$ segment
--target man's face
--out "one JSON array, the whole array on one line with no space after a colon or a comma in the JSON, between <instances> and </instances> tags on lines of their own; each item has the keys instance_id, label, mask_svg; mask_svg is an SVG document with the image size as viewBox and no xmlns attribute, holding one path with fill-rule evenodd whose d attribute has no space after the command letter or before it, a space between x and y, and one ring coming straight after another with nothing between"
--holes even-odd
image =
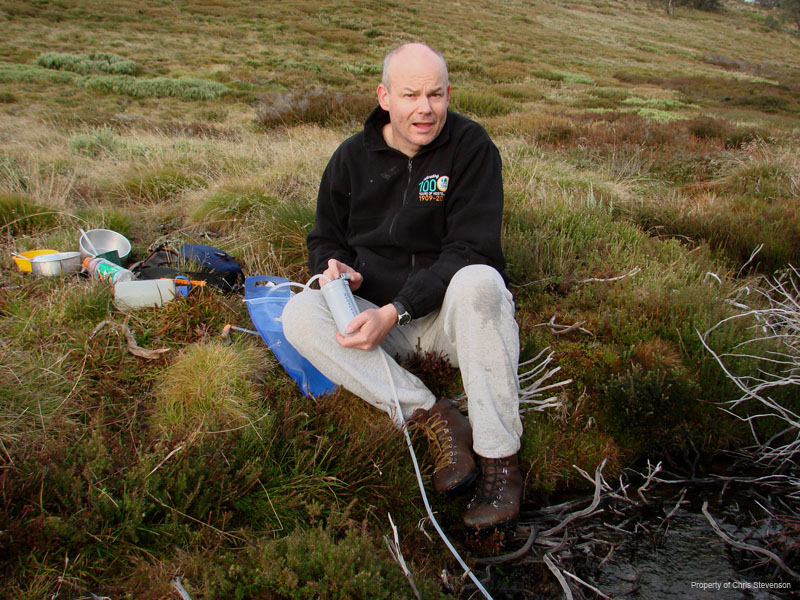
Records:
<instances>
[{"instance_id":1,"label":"man's face","mask_svg":"<svg viewBox=\"0 0 800 600\"><path fill-rule=\"evenodd\" d=\"M390 113L390 123L384 130L384 136L388 144L410 157L415 155L424 146L436 139L445 124L450 92L444 64L438 56L427 50L406 49L392 58L389 70L389 89L383 83L378 86L378 99L381 107Z\"/></svg>"}]
</instances>

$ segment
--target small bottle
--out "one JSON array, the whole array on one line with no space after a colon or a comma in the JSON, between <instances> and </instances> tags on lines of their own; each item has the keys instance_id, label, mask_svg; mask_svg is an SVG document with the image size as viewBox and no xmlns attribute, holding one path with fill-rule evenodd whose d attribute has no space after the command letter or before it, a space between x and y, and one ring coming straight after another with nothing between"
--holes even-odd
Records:
<instances>
[{"instance_id":1,"label":"small bottle","mask_svg":"<svg viewBox=\"0 0 800 600\"><path fill-rule=\"evenodd\" d=\"M92 257L86 257L83 261L83 265L90 275L99 279L113 284L125 281L130 281L134 279L134 274L130 271L104 258Z\"/></svg>"}]
</instances>

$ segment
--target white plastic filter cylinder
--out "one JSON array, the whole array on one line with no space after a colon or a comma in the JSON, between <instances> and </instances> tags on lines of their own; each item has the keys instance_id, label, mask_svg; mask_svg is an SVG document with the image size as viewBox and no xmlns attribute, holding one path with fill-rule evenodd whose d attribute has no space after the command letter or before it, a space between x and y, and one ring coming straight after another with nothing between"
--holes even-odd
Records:
<instances>
[{"instance_id":1,"label":"white plastic filter cylinder","mask_svg":"<svg viewBox=\"0 0 800 600\"><path fill-rule=\"evenodd\" d=\"M159 307L175 298L175 282L171 279L153 279L151 280L136 280L116 282L113 287L114 291L114 304L121 309L135 309L149 307Z\"/></svg>"},{"instance_id":2,"label":"white plastic filter cylinder","mask_svg":"<svg viewBox=\"0 0 800 600\"><path fill-rule=\"evenodd\" d=\"M360 312L358 308L347 280L343 278L339 278L328 282L321 287L324 297L333 316L338 329L342 336L346 336L345 330L350 321Z\"/></svg>"}]
</instances>

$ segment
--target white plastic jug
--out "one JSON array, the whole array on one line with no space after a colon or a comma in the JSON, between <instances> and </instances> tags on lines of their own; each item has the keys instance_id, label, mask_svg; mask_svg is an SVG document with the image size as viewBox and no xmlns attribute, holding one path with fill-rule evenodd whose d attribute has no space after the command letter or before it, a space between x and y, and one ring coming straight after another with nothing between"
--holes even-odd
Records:
<instances>
[{"instance_id":1,"label":"white plastic jug","mask_svg":"<svg viewBox=\"0 0 800 600\"><path fill-rule=\"evenodd\" d=\"M171 279L152 279L150 280L143 280L121 281L114 284L114 304L121 309L134 309L148 307L159 307L175 298L175 282Z\"/></svg>"}]
</instances>

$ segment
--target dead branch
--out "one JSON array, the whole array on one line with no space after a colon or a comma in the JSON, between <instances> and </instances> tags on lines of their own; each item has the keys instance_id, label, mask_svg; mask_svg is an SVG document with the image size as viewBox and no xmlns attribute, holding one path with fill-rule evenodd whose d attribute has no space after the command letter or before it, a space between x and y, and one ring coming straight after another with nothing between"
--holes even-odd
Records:
<instances>
[{"instance_id":1,"label":"dead branch","mask_svg":"<svg viewBox=\"0 0 800 600\"><path fill-rule=\"evenodd\" d=\"M399 565L411 588L415 596L419 600L423 600L416 586L413 575L407 566L400 546L398 530L392 519L391 514L387 513L393 533L393 538L391 541L388 535L384 535L383 538L393 559Z\"/></svg>"},{"instance_id":2,"label":"dead branch","mask_svg":"<svg viewBox=\"0 0 800 600\"><path fill-rule=\"evenodd\" d=\"M530 527L530 533L528 538L524 545L519 550L506 554L494 557L477 558L476 564L501 564L513 561L523 556L529 552L538 536L539 529L535 525Z\"/></svg>"},{"instance_id":3,"label":"dead branch","mask_svg":"<svg viewBox=\"0 0 800 600\"><path fill-rule=\"evenodd\" d=\"M176 589L182 600L192 600L191 596L188 594L182 585L180 577L176 576L169 581L175 589Z\"/></svg>"},{"instance_id":4,"label":"dead branch","mask_svg":"<svg viewBox=\"0 0 800 600\"><path fill-rule=\"evenodd\" d=\"M556 335L564 335L572 332L576 330L587 335L592 336L592 332L582 327L585 321L579 321L573 324L569 325L560 324L556 323L557 314L554 314L548 322L535 325L533 327L539 327L543 326L547 327L551 334Z\"/></svg>"},{"instance_id":5,"label":"dead branch","mask_svg":"<svg viewBox=\"0 0 800 600\"><path fill-rule=\"evenodd\" d=\"M571 279L567 280L572 283L578 283L601 282L611 282L618 281L625 278L635 275L641 271L641 268L637 266L633 269L627 273L615 277L607 278L597 278Z\"/></svg>"},{"instance_id":6,"label":"dead branch","mask_svg":"<svg viewBox=\"0 0 800 600\"><path fill-rule=\"evenodd\" d=\"M703 505L701 510L714 530L723 541L734 547L766 556L773 561L785 572L794 578L800 580L800 574L787 567L780 557L770 551L760 547L738 541L732 538L722 530L713 518L708 511L708 501L704 501Z\"/></svg>"},{"instance_id":7,"label":"dead branch","mask_svg":"<svg viewBox=\"0 0 800 600\"><path fill-rule=\"evenodd\" d=\"M542 533L540 537L550 537L561 531L570 523L575 520L592 514L599 504L602 489L602 480L601 473L608 459L606 457L597 468L595 474L595 489L592 502L587 508L570 514L560 523L554 527Z\"/></svg>"},{"instance_id":8,"label":"dead branch","mask_svg":"<svg viewBox=\"0 0 800 600\"><path fill-rule=\"evenodd\" d=\"M159 358L165 353L170 351L170 348L165 348L153 350L143 348L138 345L127 323L122 324L107 320L104 320L96 326L89 336L91 340L101 329L107 325L113 326L115 328L122 331L126 341L127 350L135 356L149 360L154 360Z\"/></svg>"},{"instance_id":9,"label":"dead branch","mask_svg":"<svg viewBox=\"0 0 800 600\"><path fill-rule=\"evenodd\" d=\"M612 600L611 597L605 594L597 588L586 582L575 575L563 569L563 574L565 575L589 589L602 598L606 600Z\"/></svg>"},{"instance_id":10,"label":"dead branch","mask_svg":"<svg viewBox=\"0 0 800 600\"><path fill-rule=\"evenodd\" d=\"M572 592L565 578L561 571L556 565L548 553L545 553L543 559L545 564L554 575L561 586L567 600L573 600Z\"/></svg>"},{"instance_id":11,"label":"dead branch","mask_svg":"<svg viewBox=\"0 0 800 600\"><path fill-rule=\"evenodd\" d=\"M659 462L654 468L648 459L648 474L645 482L638 488L637 493L644 503L649 504L643 493L647 490L654 480L656 474L661 471L662 466L662 462Z\"/></svg>"},{"instance_id":12,"label":"dead branch","mask_svg":"<svg viewBox=\"0 0 800 600\"><path fill-rule=\"evenodd\" d=\"M554 353L550 352L543 358L550 348L545 348L533 358L519 364L519 372L518 379L520 386L518 394L521 413L532 411L542 411L552 408L565 409L565 403L554 396L542 398L543 392L562 387L572 383L572 378L548 385L542 385L562 368L558 367L548 370L548 365L552 362ZM463 404L466 399L466 393L462 393L454 398L455 403Z\"/></svg>"}]
</instances>

